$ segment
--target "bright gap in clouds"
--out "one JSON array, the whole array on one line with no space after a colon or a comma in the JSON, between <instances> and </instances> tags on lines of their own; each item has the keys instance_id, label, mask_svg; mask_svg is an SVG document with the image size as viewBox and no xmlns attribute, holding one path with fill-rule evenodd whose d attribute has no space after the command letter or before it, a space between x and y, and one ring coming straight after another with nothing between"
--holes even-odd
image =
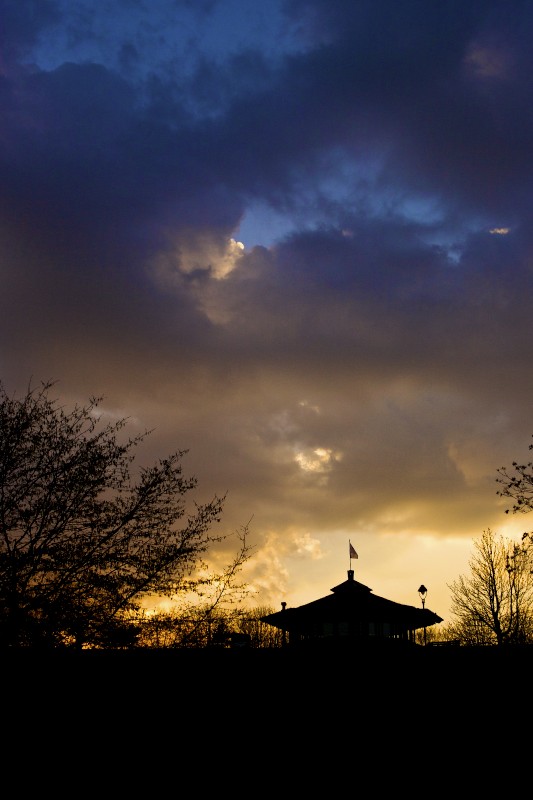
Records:
<instances>
[{"instance_id":1,"label":"bright gap in clouds","mask_svg":"<svg viewBox=\"0 0 533 800\"><path fill-rule=\"evenodd\" d=\"M379 153L368 153L366 159L353 158L350 154L335 148L324 159L319 171L315 173L312 179L300 176L296 201L289 209L277 210L266 202L251 202L234 234L249 249L258 246L270 247L293 233L316 230L321 228L336 229L345 236L353 235L350 226L350 219L361 221L394 220L416 226L420 237L427 245L439 247L446 251L451 261L459 261L465 239L471 232L487 229L486 221L475 219L463 220L450 226L447 220L447 210L438 198L395 186L387 187L383 184L382 170L386 168L383 158Z\"/></svg>"},{"instance_id":2,"label":"bright gap in clouds","mask_svg":"<svg viewBox=\"0 0 533 800\"><path fill-rule=\"evenodd\" d=\"M235 238L241 241L248 250L258 245L269 248L296 229L294 222L288 217L275 211L264 204L253 204L246 212L235 234Z\"/></svg>"}]
</instances>

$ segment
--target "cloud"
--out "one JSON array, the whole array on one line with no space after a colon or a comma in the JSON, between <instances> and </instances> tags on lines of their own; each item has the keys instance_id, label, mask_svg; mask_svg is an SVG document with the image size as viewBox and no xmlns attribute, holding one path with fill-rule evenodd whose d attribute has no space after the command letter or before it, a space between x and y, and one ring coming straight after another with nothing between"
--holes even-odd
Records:
<instances>
[{"instance_id":1,"label":"cloud","mask_svg":"<svg viewBox=\"0 0 533 800\"><path fill-rule=\"evenodd\" d=\"M103 394L106 413L130 416L136 428L154 430L142 450L147 460L186 447L186 469L197 475L203 496L229 491L224 522L229 531L253 516L253 535L260 548L249 575L270 602L301 585L318 597L343 579L345 542L350 536L374 580L398 558L398 586L431 582L423 574L411 575L412 537L442 546L452 581L464 549L450 545L507 520L495 492L495 469L525 452L531 433L531 252L531 49L532 15L526 3L509 15L506 3L492 2L438 6L417 2L269 2L257 20L236 2L174 3L110 3L107 16L89 2L0 4L6 22L0 91L1 226L0 371L9 388L25 389L29 378L57 380L65 403ZM443 576L439 595L447 602Z\"/></svg>"}]
</instances>

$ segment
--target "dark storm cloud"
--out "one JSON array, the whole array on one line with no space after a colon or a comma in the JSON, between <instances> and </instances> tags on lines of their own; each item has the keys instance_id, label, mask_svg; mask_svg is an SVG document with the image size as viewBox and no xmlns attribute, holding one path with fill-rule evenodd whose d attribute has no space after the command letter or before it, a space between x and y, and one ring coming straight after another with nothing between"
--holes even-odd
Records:
<instances>
[{"instance_id":1,"label":"dark storm cloud","mask_svg":"<svg viewBox=\"0 0 533 800\"><path fill-rule=\"evenodd\" d=\"M229 525L254 517L265 559L276 565L280 554L318 552L317 539L356 529L368 534L417 532L442 537L478 534L495 517L494 471L530 433L532 331L531 144L533 140L532 3L302 0L263 3L252 16L247 1L108 3L105 9L84 0L33 3L0 1L3 40L0 82L0 257L0 369L7 386L24 390L29 377L59 380L67 398L106 395L113 413L127 412L140 427L154 427L152 453L190 447L190 464L207 493L230 491ZM286 225L279 236L235 243L262 209L278 211Z\"/></svg>"},{"instance_id":2,"label":"dark storm cloud","mask_svg":"<svg viewBox=\"0 0 533 800\"><path fill-rule=\"evenodd\" d=\"M58 5L54 0L25 0L25 2L18 2L14 0L4 0L1 5L2 17L2 59L4 68L19 57L25 57L28 52L37 41L39 35L43 29L52 24L59 21L61 15Z\"/></svg>"},{"instance_id":3,"label":"dark storm cloud","mask_svg":"<svg viewBox=\"0 0 533 800\"><path fill-rule=\"evenodd\" d=\"M486 31L490 13L476 15L456 6L454 18L448 9L445 20L428 4L406 4L387 25L379 24L379 9L368 12L371 36L360 17L364 4L353 4L360 11L336 38L332 33L320 48L289 56L284 65L269 71L260 58L264 73L256 88L251 54L243 55L225 70L203 66L177 89L174 83L157 81L138 87L96 65L63 65L51 73L19 76L14 85L6 135L10 141L9 166L20 182L22 172L32 172L22 202L28 215L28 193L42 198L44 184L50 211L65 214L65 205L91 222L96 214L109 225L115 217L187 226L212 226L229 233L244 210L244 196L265 196L282 208L302 202L298 192L313 193L313 176L321 175L329 150L342 147L347 158L380 159L380 180L395 188L438 197L441 203L454 203L454 209L495 215L505 213L515 221L515 203L528 201L531 182L527 129L531 129L531 84L516 80L516 71L529 65L525 37L511 41L499 27L495 43ZM468 68L469 47L475 46L477 32L482 38L478 47L501 53L502 73L486 76ZM199 107L220 107L214 119L189 107L199 93ZM334 2L320 9L323 17L331 6L334 20L340 10ZM514 26L523 31L525 11L519 21L514 13ZM235 73L247 76L247 84L234 79ZM40 217L45 210L42 203L35 208Z\"/></svg>"}]
</instances>

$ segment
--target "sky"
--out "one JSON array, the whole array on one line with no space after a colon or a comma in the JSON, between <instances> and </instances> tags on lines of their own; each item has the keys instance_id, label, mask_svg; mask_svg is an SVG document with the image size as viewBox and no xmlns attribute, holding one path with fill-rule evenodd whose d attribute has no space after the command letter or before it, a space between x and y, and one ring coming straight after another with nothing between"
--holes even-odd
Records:
<instances>
[{"instance_id":1,"label":"sky","mask_svg":"<svg viewBox=\"0 0 533 800\"><path fill-rule=\"evenodd\" d=\"M377 596L419 606L418 586L428 587L426 606L450 622L450 584L468 572L476 541L487 528L517 542L533 521L504 513L510 504L498 496L497 469L528 460L533 427L533 2L480 0L261 0L0 0L0 379L8 393L23 396L29 386L54 380L54 393L66 407L99 396L104 420L128 417L128 434L151 430L136 457L145 467L177 450L185 450L183 472L197 477L196 502L227 495L219 529L230 538L210 553L211 565L224 564L235 550L235 533L247 525L253 553L243 572L253 607L294 607L324 596L346 579L348 569ZM359 557L349 562L349 541Z\"/></svg>"}]
</instances>

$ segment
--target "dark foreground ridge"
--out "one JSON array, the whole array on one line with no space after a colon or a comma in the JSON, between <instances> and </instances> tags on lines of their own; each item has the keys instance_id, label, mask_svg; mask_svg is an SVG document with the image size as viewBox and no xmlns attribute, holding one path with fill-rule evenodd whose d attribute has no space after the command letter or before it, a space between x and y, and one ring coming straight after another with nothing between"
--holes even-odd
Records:
<instances>
[{"instance_id":1,"label":"dark foreground ridge","mask_svg":"<svg viewBox=\"0 0 533 800\"><path fill-rule=\"evenodd\" d=\"M3 651L1 658L4 667L14 678L39 667L61 674L90 673L93 677L118 670L170 673L186 672L198 675L198 670L211 669L230 673L235 669L275 676L303 670L311 672L317 669L332 672L339 670L373 673L390 672L395 669L414 670L418 673L446 669L453 671L466 669L499 670L530 669L533 665L533 646L486 647L452 646L417 646L395 647L379 645L367 646L306 646L265 649L242 648L162 649L85 650L81 651L65 650L36 651L29 649L11 649Z\"/></svg>"},{"instance_id":2,"label":"dark foreground ridge","mask_svg":"<svg viewBox=\"0 0 533 800\"><path fill-rule=\"evenodd\" d=\"M132 650L34 653L30 651L4 651L2 658L5 693L6 724L16 730L31 724L59 726L69 740L74 729L85 734L88 727L100 736L136 736L142 731L165 730L171 722L178 724L180 741L191 739L193 729L200 742L215 725L243 726L243 731L265 732L276 741L280 735L292 737L297 743L304 739L330 741L332 731L344 730L348 723L369 735L416 742L420 725L426 730L428 741L435 741L442 731L467 719L482 735L495 706L530 679L533 665L533 647L500 648L434 647L400 649L300 648L272 649Z\"/></svg>"}]
</instances>

